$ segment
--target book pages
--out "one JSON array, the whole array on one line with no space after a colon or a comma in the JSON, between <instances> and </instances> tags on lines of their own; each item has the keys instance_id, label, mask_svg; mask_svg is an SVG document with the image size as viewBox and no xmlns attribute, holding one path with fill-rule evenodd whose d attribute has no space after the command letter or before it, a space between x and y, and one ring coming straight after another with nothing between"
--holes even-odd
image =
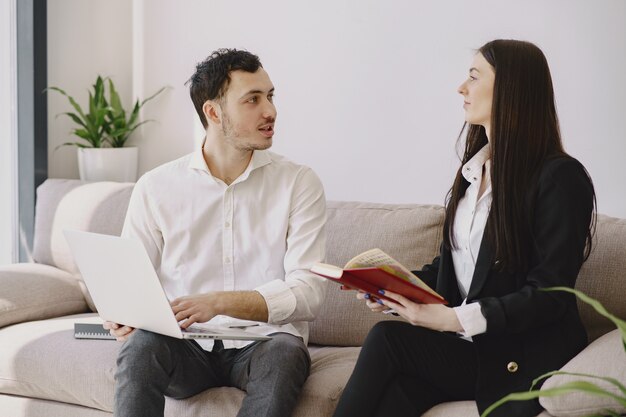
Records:
<instances>
[{"instance_id":1,"label":"book pages","mask_svg":"<svg viewBox=\"0 0 626 417\"><path fill-rule=\"evenodd\" d=\"M378 248L374 248L358 255L353 258L345 265L344 269L362 268L369 267L376 267L396 276L424 289L440 298L442 297L434 291L410 271L400 263Z\"/></svg>"}]
</instances>

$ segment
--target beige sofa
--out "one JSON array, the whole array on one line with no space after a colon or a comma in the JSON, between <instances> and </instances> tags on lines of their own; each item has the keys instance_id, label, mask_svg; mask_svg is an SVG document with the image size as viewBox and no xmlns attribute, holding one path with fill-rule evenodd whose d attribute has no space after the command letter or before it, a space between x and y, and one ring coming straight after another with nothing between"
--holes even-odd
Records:
<instances>
[{"instance_id":1,"label":"beige sofa","mask_svg":"<svg viewBox=\"0 0 626 417\"><path fill-rule=\"evenodd\" d=\"M38 190L35 239L33 254L35 263L0 266L0 416L93 417L112 416L115 361L120 344L113 341L74 340L72 330L74 322L98 322L98 317L90 311L88 298L62 235L63 228L74 228L112 234L120 232L132 185L116 183L84 183L74 180L48 180ZM342 264L355 254L373 247L380 247L408 266L416 269L434 257L442 237L443 208L430 205L389 205L330 201L328 205L328 238L327 259L329 263ZM320 315L311 325L310 350L312 358L311 375L306 383L294 416L330 416L355 363L360 345L371 326L380 319L390 319L372 313L354 299L354 293L341 291L334 284L329 286L327 299ZM603 301L606 307L621 317L626 317L626 278L626 221L599 215L596 249L579 276L578 288ZM581 313L593 343L565 367L570 370L594 372L626 381L626 358L618 336L611 324L582 304ZM234 388L225 387L207 391L186 400L166 400L166 416L235 416L245 393ZM566 398L544 400L543 404L551 413L545 412L541 416L580 415L611 403L609 399L573 395ZM478 415L474 402L453 402L439 405L427 412L425 416L470 417ZM553 377L545 386L557 384L559 380Z\"/></svg>"}]
</instances>

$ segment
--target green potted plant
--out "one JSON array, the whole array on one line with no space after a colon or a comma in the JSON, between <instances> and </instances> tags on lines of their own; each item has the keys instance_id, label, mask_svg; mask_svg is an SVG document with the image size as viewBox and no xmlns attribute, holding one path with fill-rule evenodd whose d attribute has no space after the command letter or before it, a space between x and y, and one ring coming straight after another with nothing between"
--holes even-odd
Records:
<instances>
[{"instance_id":1,"label":"green potted plant","mask_svg":"<svg viewBox=\"0 0 626 417\"><path fill-rule=\"evenodd\" d=\"M143 101L136 100L131 112L127 112L122 105L119 95L111 79L98 76L89 93L89 99L86 111L80 106L74 98L58 87L49 87L49 89L58 92L67 98L70 104L75 111L62 113L70 118L76 125L70 132L80 139L72 142L66 142L59 146L76 146L78 150L78 157L79 175L82 180L95 181L110 181L131 182L136 180L138 153L136 147L125 147L126 142L134 131L140 126L151 120L139 121L139 113L144 104L164 91L165 86ZM108 99L105 84L108 80Z\"/></svg>"}]
</instances>

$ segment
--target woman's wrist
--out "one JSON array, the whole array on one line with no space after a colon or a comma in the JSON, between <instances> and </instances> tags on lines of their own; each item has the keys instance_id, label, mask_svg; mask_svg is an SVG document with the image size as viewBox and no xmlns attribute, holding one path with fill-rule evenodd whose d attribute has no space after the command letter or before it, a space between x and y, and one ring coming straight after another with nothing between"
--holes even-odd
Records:
<instances>
[{"instance_id":1,"label":"woman's wrist","mask_svg":"<svg viewBox=\"0 0 626 417\"><path fill-rule=\"evenodd\" d=\"M460 333L464 331L464 329L459 320L454 308L446 307L447 312L447 316L446 325L445 331L449 331L453 332Z\"/></svg>"}]
</instances>

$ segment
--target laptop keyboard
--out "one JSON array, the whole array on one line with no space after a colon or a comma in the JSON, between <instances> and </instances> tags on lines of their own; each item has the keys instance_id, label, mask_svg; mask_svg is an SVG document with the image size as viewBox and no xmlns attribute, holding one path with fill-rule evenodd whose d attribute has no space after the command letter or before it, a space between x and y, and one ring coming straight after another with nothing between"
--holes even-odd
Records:
<instances>
[{"instance_id":1,"label":"laptop keyboard","mask_svg":"<svg viewBox=\"0 0 626 417\"><path fill-rule=\"evenodd\" d=\"M211 329L194 326L193 325L188 328L181 331L190 333L207 334L222 334L224 333L220 331L215 329Z\"/></svg>"}]
</instances>

